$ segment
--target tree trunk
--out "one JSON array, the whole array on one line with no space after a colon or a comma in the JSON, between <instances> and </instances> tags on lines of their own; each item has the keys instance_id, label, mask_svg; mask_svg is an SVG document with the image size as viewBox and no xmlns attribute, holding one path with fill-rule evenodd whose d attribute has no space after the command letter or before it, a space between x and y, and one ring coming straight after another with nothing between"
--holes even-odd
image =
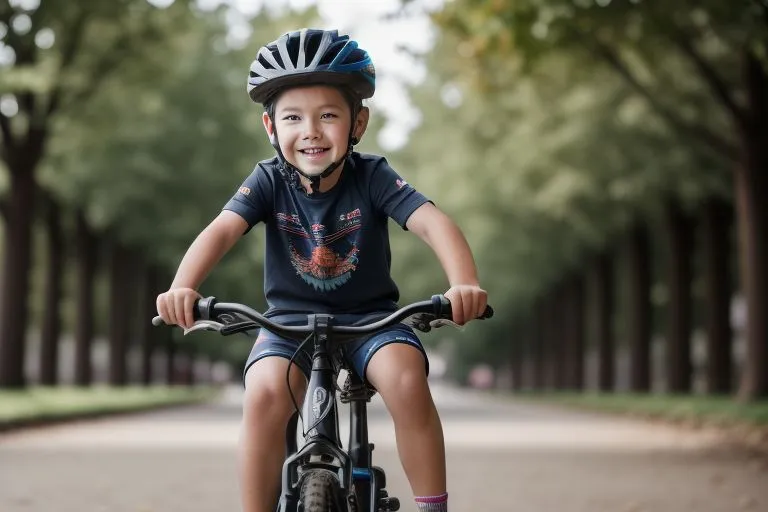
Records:
<instances>
[{"instance_id":1,"label":"tree trunk","mask_svg":"<svg viewBox=\"0 0 768 512\"><path fill-rule=\"evenodd\" d=\"M614 348L615 342L613 330L614 300L614 282L612 257L609 253L605 252L598 257L596 264L595 275L597 322L596 336L599 355L599 364L598 385L599 391L610 392L614 390L615 359Z\"/></svg>"},{"instance_id":2,"label":"tree trunk","mask_svg":"<svg viewBox=\"0 0 768 512\"><path fill-rule=\"evenodd\" d=\"M92 234L82 211L78 211L76 218L76 240L77 268L76 313L75 336L75 384L84 387L90 386L92 379L92 370L91 349L94 332L94 279L97 268L97 242L95 236Z\"/></svg>"},{"instance_id":3,"label":"tree trunk","mask_svg":"<svg viewBox=\"0 0 768 512\"><path fill-rule=\"evenodd\" d=\"M197 355L195 351L190 348L185 357L185 366L186 370L184 376L184 384L188 386L195 386L197 382L195 368L196 370L196 361Z\"/></svg>"},{"instance_id":4,"label":"tree trunk","mask_svg":"<svg viewBox=\"0 0 768 512\"><path fill-rule=\"evenodd\" d=\"M724 201L712 198L704 206L702 215L703 231L702 241L704 260L704 276L706 291L706 303L705 307L707 339L707 389L710 394L729 394L732 390L732 359L731 355L732 335L730 320L730 307L732 291L730 266L729 268L730 240L729 234L733 215L732 206Z\"/></svg>"},{"instance_id":5,"label":"tree trunk","mask_svg":"<svg viewBox=\"0 0 768 512\"><path fill-rule=\"evenodd\" d=\"M744 157L744 165L737 167L735 181L742 268L742 287L745 293L748 313L746 331L747 351L738 394L741 400L746 401L768 396L768 267L768 191L768 77L760 60L750 51L746 51L746 80L749 105L748 116L742 136Z\"/></svg>"},{"instance_id":6,"label":"tree trunk","mask_svg":"<svg viewBox=\"0 0 768 512\"><path fill-rule=\"evenodd\" d=\"M650 348L651 326L650 287L651 283L650 266L650 253L648 236L646 228L638 223L630 232L629 247L629 296L628 335L630 346L631 361L630 374L630 389L635 392L646 392L650 390Z\"/></svg>"},{"instance_id":7,"label":"tree trunk","mask_svg":"<svg viewBox=\"0 0 768 512\"><path fill-rule=\"evenodd\" d=\"M560 319L558 315L559 304L557 291L556 288L551 288L547 296L546 303L546 323L544 331L545 340L543 345L544 349L544 389L549 390L556 389L557 379L557 369L556 360L558 356L559 346L559 331Z\"/></svg>"},{"instance_id":8,"label":"tree trunk","mask_svg":"<svg viewBox=\"0 0 768 512\"><path fill-rule=\"evenodd\" d=\"M537 391L544 388L545 364L546 351L545 346L547 338L546 326L548 325L546 298L540 298L536 304L535 317L536 325L534 343L531 350L533 362L531 385L532 389Z\"/></svg>"},{"instance_id":9,"label":"tree trunk","mask_svg":"<svg viewBox=\"0 0 768 512\"><path fill-rule=\"evenodd\" d=\"M108 334L110 351L109 362L109 383L114 386L125 386L127 382L127 351L130 337L129 333L131 316L132 295L131 272L129 268L130 260L126 250L117 243L113 243L110 249L110 309Z\"/></svg>"},{"instance_id":10,"label":"tree trunk","mask_svg":"<svg viewBox=\"0 0 768 512\"><path fill-rule=\"evenodd\" d=\"M27 303L32 252L31 241L35 193L35 183L32 165L21 165L17 168L10 170L10 189L8 193L5 247L3 254L3 266L2 299L0 305L0 388L22 388L26 385L24 376L26 331L28 320L28 307Z\"/></svg>"},{"instance_id":11,"label":"tree trunk","mask_svg":"<svg viewBox=\"0 0 768 512\"><path fill-rule=\"evenodd\" d=\"M173 385L177 384L176 363L177 348L173 338L172 330L169 328L165 329L166 333L165 348L166 346L166 381L168 385Z\"/></svg>"},{"instance_id":12,"label":"tree trunk","mask_svg":"<svg viewBox=\"0 0 768 512\"><path fill-rule=\"evenodd\" d=\"M139 321L142 328L141 351L141 381L146 386L150 385L153 380L152 367L152 361L156 340L158 336L157 330L162 327L156 327L152 325L151 320L157 314L156 299L160 288L157 270L151 266L146 266L144 273L143 305L141 311L145 312Z\"/></svg>"},{"instance_id":13,"label":"tree trunk","mask_svg":"<svg viewBox=\"0 0 768 512\"><path fill-rule=\"evenodd\" d=\"M691 221L681 209L678 199L670 199L665 207L667 233L670 249L669 254L668 283L669 293L667 350L666 354L667 364L667 391L674 393L687 393L691 391L691 375L692 371L690 342L691 332L691 310L692 256L694 241Z\"/></svg>"},{"instance_id":14,"label":"tree trunk","mask_svg":"<svg viewBox=\"0 0 768 512\"><path fill-rule=\"evenodd\" d=\"M62 296L63 262L64 255L62 231L60 217L61 211L57 203L51 198L47 198L46 224L48 239L48 251L46 285L41 340L40 364L41 372L40 379L42 385L55 386L58 382L58 376L59 342L61 326L60 304Z\"/></svg>"},{"instance_id":15,"label":"tree trunk","mask_svg":"<svg viewBox=\"0 0 768 512\"><path fill-rule=\"evenodd\" d=\"M584 386L584 329L585 325L584 318L585 309L584 305L585 301L583 279L581 275L577 275L573 279L569 288L569 300L570 304L568 312L570 329L569 336L569 375L567 383L567 388L575 391L582 390Z\"/></svg>"},{"instance_id":16,"label":"tree trunk","mask_svg":"<svg viewBox=\"0 0 768 512\"><path fill-rule=\"evenodd\" d=\"M572 339L571 334L572 329L571 318L569 314L570 302L568 281L566 280L555 286L553 298L554 304L551 320L554 333L553 337L554 345L551 357L553 369L553 387L557 390L564 390L568 388L568 381L570 373L570 365L572 349L571 343Z\"/></svg>"}]
</instances>

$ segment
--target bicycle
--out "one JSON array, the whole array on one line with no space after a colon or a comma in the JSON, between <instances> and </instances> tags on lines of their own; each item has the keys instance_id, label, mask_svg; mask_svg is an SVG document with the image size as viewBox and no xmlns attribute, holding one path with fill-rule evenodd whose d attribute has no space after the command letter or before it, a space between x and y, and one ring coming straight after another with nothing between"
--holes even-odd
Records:
<instances>
[{"instance_id":1,"label":"bicycle","mask_svg":"<svg viewBox=\"0 0 768 512\"><path fill-rule=\"evenodd\" d=\"M313 342L312 369L301 413L292 392L292 398L296 411L286 429L286 457L282 471L282 489L276 512L394 512L400 509L400 500L387 494L385 470L372 464L373 444L368 442L367 419L367 404L376 392L346 366L342 358L335 357L332 349L346 341L368 335L402 322L422 332L445 325L453 325L450 303L444 295L434 295L431 299L406 305L382 319L361 325L334 325L332 314L307 314L307 325L289 326L277 324L244 304L219 302L213 297L199 299L194 306L195 324L185 331L185 335L197 330L212 330L226 336L263 327L274 333L299 342L294 358L308 341ZM340 439L337 400L350 405L350 434L346 452ZM299 450L297 440L299 418L311 427L303 431L304 444ZM338 374L343 369L347 371L347 377L342 390L337 389ZM481 318L490 318L494 312L489 305ZM159 315L152 320L153 325L163 324Z\"/></svg>"}]
</instances>

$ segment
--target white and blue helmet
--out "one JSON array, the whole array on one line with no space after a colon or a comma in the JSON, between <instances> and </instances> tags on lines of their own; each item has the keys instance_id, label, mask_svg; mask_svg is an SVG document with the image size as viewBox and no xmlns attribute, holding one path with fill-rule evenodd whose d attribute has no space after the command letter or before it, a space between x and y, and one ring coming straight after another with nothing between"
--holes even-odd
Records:
<instances>
[{"instance_id":1,"label":"white and blue helmet","mask_svg":"<svg viewBox=\"0 0 768 512\"><path fill-rule=\"evenodd\" d=\"M276 40L260 48L255 60L251 63L247 89L250 98L255 102L263 104L268 103L276 93L288 87L312 85L335 85L344 88L360 100L372 97L375 90L375 68L367 52L359 48L357 42L344 35L339 35L337 30L328 31L313 29L303 29L284 34Z\"/></svg>"}]
</instances>

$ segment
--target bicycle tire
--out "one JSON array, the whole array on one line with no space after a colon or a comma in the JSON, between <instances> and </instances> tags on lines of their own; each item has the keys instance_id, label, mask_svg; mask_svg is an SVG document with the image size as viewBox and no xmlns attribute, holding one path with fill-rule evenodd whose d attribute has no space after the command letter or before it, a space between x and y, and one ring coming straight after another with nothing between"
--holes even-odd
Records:
<instances>
[{"instance_id":1,"label":"bicycle tire","mask_svg":"<svg viewBox=\"0 0 768 512\"><path fill-rule=\"evenodd\" d=\"M322 469L315 469L307 471L303 478L300 491L300 512L342 512L335 501L339 493L339 483L335 474L330 471Z\"/></svg>"}]
</instances>

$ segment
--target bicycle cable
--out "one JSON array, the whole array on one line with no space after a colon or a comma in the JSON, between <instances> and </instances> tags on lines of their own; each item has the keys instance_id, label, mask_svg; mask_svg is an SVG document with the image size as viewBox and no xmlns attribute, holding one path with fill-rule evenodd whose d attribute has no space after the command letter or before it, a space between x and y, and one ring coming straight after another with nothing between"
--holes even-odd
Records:
<instances>
[{"instance_id":1,"label":"bicycle cable","mask_svg":"<svg viewBox=\"0 0 768 512\"><path fill-rule=\"evenodd\" d=\"M295 409L298 414L303 426L304 421L300 407L299 407L295 396L293 393L290 381L290 371L291 367L294 363L296 357L303 348L306 343L313 338L314 333L310 333L299 345L289 360L289 364L286 373L286 382L289 393L290 396Z\"/></svg>"}]
</instances>

